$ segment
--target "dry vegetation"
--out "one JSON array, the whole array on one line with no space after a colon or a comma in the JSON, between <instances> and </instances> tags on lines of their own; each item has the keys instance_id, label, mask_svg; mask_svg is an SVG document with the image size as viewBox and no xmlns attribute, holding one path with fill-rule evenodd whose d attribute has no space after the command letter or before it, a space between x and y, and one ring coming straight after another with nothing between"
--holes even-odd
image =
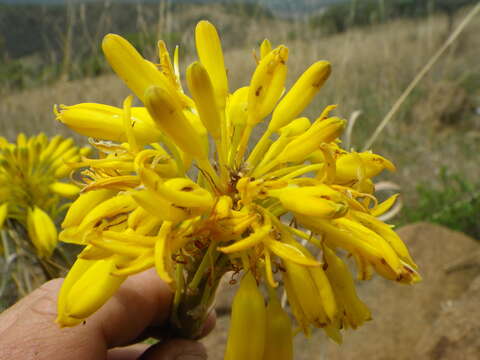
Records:
<instances>
[{"instance_id":1,"label":"dry vegetation","mask_svg":"<svg viewBox=\"0 0 480 360\"><path fill-rule=\"evenodd\" d=\"M238 38L238 47L227 46L226 57L232 89L247 84L254 67L252 47L265 37L269 37L275 43L283 42L290 47L290 82L310 64L319 58L332 61L334 71L328 83L309 110L309 115L316 116L325 104L339 103L338 113L348 118L355 109L363 111L354 129L353 146L359 149L407 85L445 39L447 26L445 17L435 16L421 20L398 20L383 25L350 30L345 33L327 37L311 32L307 25L272 19L239 23L235 17L217 9L203 6L181 15L192 20L205 16L215 22L231 44ZM480 106L480 21L477 17L410 96L374 146L374 150L392 159L401 171L388 177L401 183L408 199L412 199L415 185L420 181L434 181L436 173L443 165L474 179L478 163L477 155L480 150L480 117L478 113ZM19 130L31 134L43 131L50 135L69 132L54 121L52 106L57 103L100 102L119 106L129 91L113 74L99 77L68 82L60 82L48 87L37 88L7 95L0 101L0 132L11 139ZM188 48L181 64L184 69L191 59L193 26L184 28L182 42ZM173 24L178 20L172 15L165 18L166 24Z\"/></svg>"}]
</instances>

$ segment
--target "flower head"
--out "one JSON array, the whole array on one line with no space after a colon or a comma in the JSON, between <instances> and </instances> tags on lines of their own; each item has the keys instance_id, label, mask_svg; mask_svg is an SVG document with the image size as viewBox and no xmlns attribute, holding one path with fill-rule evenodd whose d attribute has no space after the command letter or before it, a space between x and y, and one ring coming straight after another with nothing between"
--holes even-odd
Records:
<instances>
[{"instance_id":1,"label":"flower head","mask_svg":"<svg viewBox=\"0 0 480 360\"><path fill-rule=\"evenodd\" d=\"M82 154L87 155L89 148L81 149L74 145L73 140L57 136L49 140L44 134L42 134L28 138L23 134L19 134L16 143L11 143L0 137L0 229L9 220L17 223L27 230L30 239L40 257L50 257L57 243L57 232L54 220L66 205L61 200L65 198L72 199L79 193L80 188L76 185L60 181L67 176L72 169L67 163L72 162L78 162Z\"/></svg>"},{"instance_id":2,"label":"flower head","mask_svg":"<svg viewBox=\"0 0 480 360\"><path fill-rule=\"evenodd\" d=\"M111 294L125 277L155 266L159 276L176 291L172 322L185 326L185 318L201 317L209 307L219 279L227 271L246 272L240 291L256 294L257 283L266 283L273 303L277 284L284 283L292 311L300 327L308 333L312 326L323 328L333 339L340 340L339 329L358 326L371 317L369 311L356 295L352 276L340 254L349 254L354 258L361 278L369 277L373 269L385 278L406 283L418 281L417 267L404 244L390 227L375 218L393 205L396 196L379 205L374 195L373 177L385 169L394 170L394 165L386 159L370 152L349 152L341 148L340 136L346 121L330 114L336 106L329 106L313 121L299 116L314 98L332 70L328 61L319 61L310 66L289 90L285 91L288 50L283 44L273 49L267 40L262 43L258 63L248 86L230 92L219 36L211 23L202 20L196 27L195 38L199 60L188 67L186 74L189 96L184 92L179 75L177 48L172 62L163 42L159 43L160 64L145 60L126 40L117 35L106 35L102 45L107 59L114 70L144 105L132 108L132 97L126 99L122 109L99 104L81 104L56 108L57 118L68 126L96 139L95 144L100 154L98 159L84 159L78 164L85 186L79 198L71 207L63 224L62 240L85 245L78 262L68 276L59 301L59 324L68 326L80 322L105 302L109 296L98 296L91 300L81 300L83 287L93 279L96 265L106 294ZM258 142L248 150L250 137L256 126L271 116L268 127ZM242 296L234 305L233 319L241 319L248 307ZM237 340L232 340L227 357L234 359L240 345ZM270 311L282 319L281 328L288 328L279 308ZM185 301L194 297L198 302Z\"/></svg>"}]
</instances>

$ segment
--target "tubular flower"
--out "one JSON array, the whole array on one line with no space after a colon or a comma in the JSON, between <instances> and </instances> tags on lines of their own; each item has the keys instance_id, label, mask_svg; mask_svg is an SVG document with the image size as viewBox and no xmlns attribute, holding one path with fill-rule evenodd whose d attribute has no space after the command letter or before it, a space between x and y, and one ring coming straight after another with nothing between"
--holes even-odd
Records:
<instances>
[{"instance_id":1,"label":"tubular flower","mask_svg":"<svg viewBox=\"0 0 480 360\"><path fill-rule=\"evenodd\" d=\"M232 304L231 324L227 343L226 347L225 360L239 360L243 359L264 360L264 355L266 342L267 320L266 309L263 297L257 286L255 279L251 273L247 273L241 282ZM249 333L249 337L244 335Z\"/></svg>"},{"instance_id":2,"label":"tubular flower","mask_svg":"<svg viewBox=\"0 0 480 360\"><path fill-rule=\"evenodd\" d=\"M248 86L230 93L219 36L211 23L202 20L197 26L195 36L199 60L188 67L186 75L191 98L183 92L176 49L173 65L164 43L159 43L160 65L147 61L124 39L116 35L106 35L102 48L113 69L146 107L131 108L131 97L126 99L122 111L101 105L87 105L93 112L85 111L86 104L57 108L57 118L70 127L96 139L93 143L99 151L98 158L83 158L76 165L84 185L81 195L68 210L60 240L84 245L77 262L102 265L74 266L72 280L65 282L58 308L58 323L63 326L74 325L97 310L125 277L155 266L160 278L170 284L175 293L170 328L182 336L196 337L212 303L219 280L227 271L245 272L233 308L232 331L229 337L226 358L273 358L275 350L258 341L256 357L243 354L241 338L247 329L245 318L255 318L259 325L259 339L271 339L272 333L291 336L288 316L284 316L274 298L266 312L262 296L257 287L262 283L273 291L282 282L285 287L290 308L300 328L308 334L312 327L323 328L336 342L341 340L340 329L357 327L370 318L369 310L356 295L353 278L341 254L348 253L357 263L359 278L373 270L385 278L404 283L420 281L416 265L401 240L390 227L375 218L393 206L396 196L379 205L375 197L372 177L384 170L395 170L391 162L370 152L358 153L341 149L339 138L347 121L329 114L336 106L329 106L313 121L299 116L314 98L332 70L328 61L320 61L309 67L290 90L284 91L289 50L283 45L273 48L267 40L262 43L258 63ZM105 286L105 296L86 297L81 289L96 270L103 279L91 291L98 295L98 286ZM256 126L270 116L271 120L264 135L249 149L250 136ZM254 306L244 298L258 298Z\"/></svg>"},{"instance_id":3,"label":"tubular flower","mask_svg":"<svg viewBox=\"0 0 480 360\"><path fill-rule=\"evenodd\" d=\"M28 138L23 134L19 134L16 143L11 143L0 137L0 228L5 227L12 230L18 225L22 226L27 232L29 238L39 257L44 258L50 257L57 243L57 232L54 221L65 207L64 198L71 199L76 197L80 191L79 186L60 181L73 170L68 163L80 161L82 155L87 155L89 148L81 149L74 145L73 140L57 136L49 140L44 134Z\"/></svg>"},{"instance_id":4,"label":"tubular flower","mask_svg":"<svg viewBox=\"0 0 480 360\"><path fill-rule=\"evenodd\" d=\"M292 325L288 313L282 308L280 303L277 298L275 293L271 291L269 302L266 311L266 334L264 354L263 360L288 360L293 359Z\"/></svg>"}]
</instances>

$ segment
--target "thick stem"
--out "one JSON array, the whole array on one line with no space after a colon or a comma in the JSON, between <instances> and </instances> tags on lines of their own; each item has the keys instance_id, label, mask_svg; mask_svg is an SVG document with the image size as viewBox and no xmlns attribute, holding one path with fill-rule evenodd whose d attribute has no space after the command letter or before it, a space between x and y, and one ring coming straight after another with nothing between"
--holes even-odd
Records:
<instances>
[{"instance_id":1,"label":"thick stem","mask_svg":"<svg viewBox=\"0 0 480 360\"><path fill-rule=\"evenodd\" d=\"M201 275L197 272L198 268L194 267L195 274L190 274L186 276L187 280L191 278L195 279L196 289L191 289L184 284L184 286L178 286L176 290L174 306L170 318L170 323L169 332L172 337L179 337L193 339L198 338L202 333L205 320L210 312L214 301L217 288L222 277L228 269L228 256L220 253L214 267L217 272L207 271L202 271ZM207 251L204 256L212 256L211 252Z\"/></svg>"}]
</instances>

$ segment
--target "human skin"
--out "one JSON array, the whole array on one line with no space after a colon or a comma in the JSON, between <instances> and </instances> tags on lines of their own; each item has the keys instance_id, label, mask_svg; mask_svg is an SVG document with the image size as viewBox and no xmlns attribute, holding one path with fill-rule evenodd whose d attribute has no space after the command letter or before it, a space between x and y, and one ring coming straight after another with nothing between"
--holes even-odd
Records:
<instances>
[{"instance_id":1,"label":"human skin","mask_svg":"<svg viewBox=\"0 0 480 360\"><path fill-rule=\"evenodd\" d=\"M151 270L128 278L113 297L98 311L87 319L84 323L72 328L61 328L55 323L57 295L63 279L49 281L0 315L0 359L45 360L161 360L202 360L207 358L206 351L202 344L193 340L177 339L164 340L152 346L138 342L148 337L165 338L164 329L168 316L172 298L172 294L167 284L161 281L153 270ZM204 326L203 336L214 327L215 315L211 313Z\"/></svg>"}]
</instances>

